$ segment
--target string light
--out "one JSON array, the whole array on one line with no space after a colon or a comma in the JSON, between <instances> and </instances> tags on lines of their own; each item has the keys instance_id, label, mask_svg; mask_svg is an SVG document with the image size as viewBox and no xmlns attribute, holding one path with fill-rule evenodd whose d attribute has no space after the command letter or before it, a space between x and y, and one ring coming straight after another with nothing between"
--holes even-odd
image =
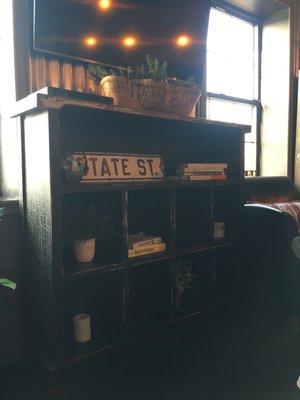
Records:
<instances>
[{"instance_id":1,"label":"string light","mask_svg":"<svg viewBox=\"0 0 300 400\"><path fill-rule=\"evenodd\" d=\"M185 35L183 35L179 36L176 40L176 43L178 47L186 47L190 45L191 43L191 38L189 36Z\"/></svg>"},{"instance_id":2,"label":"string light","mask_svg":"<svg viewBox=\"0 0 300 400\"><path fill-rule=\"evenodd\" d=\"M107 11L111 8L112 4L111 0L99 0L99 8L103 11Z\"/></svg>"},{"instance_id":3,"label":"string light","mask_svg":"<svg viewBox=\"0 0 300 400\"><path fill-rule=\"evenodd\" d=\"M132 36L127 36L129 37L125 37L122 41L123 45L126 47L131 48L136 46L137 44L137 40L136 38Z\"/></svg>"},{"instance_id":4,"label":"string light","mask_svg":"<svg viewBox=\"0 0 300 400\"><path fill-rule=\"evenodd\" d=\"M88 47L95 47L98 43L98 41L96 37L92 36L89 36L84 39L84 44Z\"/></svg>"}]
</instances>

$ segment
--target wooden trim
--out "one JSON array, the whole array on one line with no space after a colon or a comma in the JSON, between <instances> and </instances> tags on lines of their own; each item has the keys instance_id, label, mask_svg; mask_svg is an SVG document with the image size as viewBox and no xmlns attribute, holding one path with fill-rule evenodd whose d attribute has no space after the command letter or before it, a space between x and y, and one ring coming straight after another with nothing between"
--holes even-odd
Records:
<instances>
[{"instance_id":1,"label":"wooden trim","mask_svg":"<svg viewBox=\"0 0 300 400\"><path fill-rule=\"evenodd\" d=\"M235 124L218 121L212 121L204 119L191 117L186 118L171 114L147 111L143 111L143 112L103 103L78 99L60 97L56 96L50 96L39 93L33 93L17 103L14 111L11 116L15 116L27 114L41 110L59 110L66 106L73 106L97 109L99 110L113 112L122 113L140 116L156 118L162 119L173 120L180 122L187 122L206 125L218 125L224 127L235 127L239 129L244 133L248 132L250 127L249 125Z\"/></svg>"},{"instance_id":2,"label":"wooden trim","mask_svg":"<svg viewBox=\"0 0 300 400\"><path fill-rule=\"evenodd\" d=\"M246 104L254 106L260 106L260 101L256 100L249 100L244 98L234 97L216 93L208 92L207 93L207 97L210 98L226 101L239 103Z\"/></svg>"},{"instance_id":3,"label":"wooden trim","mask_svg":"<svg viewBox=\"0 0 300 400\"><path fill-rule=\"evenodd\" d=\"M238 18L248 22L254 25L258 25L261 22L260 19L253 14L246 11L235 6L230 4L223 0L213 0L212 3L212 7L213 7L225 12Z\"/></svg>"}]
</instances>

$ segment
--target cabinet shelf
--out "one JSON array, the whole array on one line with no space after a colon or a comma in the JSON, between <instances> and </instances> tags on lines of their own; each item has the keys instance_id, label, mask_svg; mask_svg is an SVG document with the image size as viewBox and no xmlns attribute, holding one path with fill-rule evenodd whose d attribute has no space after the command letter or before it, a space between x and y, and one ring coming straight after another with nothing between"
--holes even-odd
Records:
<instances>
[{"instance_id":1,"label":"cabinet shelf","mask_svg":"<svg viewBox=\"0 0 300 400\"><path fill-rule=\"evenodd\" d=\"M108 272L112 272L124 269L129 269L135 267L141 266L166 260L170 260L182 256L186 256L207 251L211 251L228 247L234 243L228 242L223 242L221 243L216 243L204 245L196 246L188 249L178 250L170 252L164 253L156 253L152 255L138 257L110 265L98 266L92 263L88 264L86 269L66 274L63 279L63 283L67 284L75 280L76 280L103 274Z\"/></svg>"},{"instance_id":2,"label":"cabinet shelf","mask_svg":"<svg viewBox=\"0 0 300 400\"><path fill-rule=\"evenodd\" d=\"M225 181L203 181L197 182L179 181L175 181L171 179L166 179L165 181L155 182L136 182L114 183L86 183L70 184L66 183L62 185L62 193L65 194L77 193L86 192L96 192L107 191L144 190L167 189L172 189L190 187L220 186L239 185L240 181L237 179L229 179Z\"/></svg>"},{"instance_id":3,"label":"cabinet shelf","mask_svg":"<svg viewBox=\"0 0 300 400\"><path fill-rule=\"evenodd\" d=\"M74 344L70 346L70 350L68 354L67 363L72 364L80 361L86 358L102 353L115 347L124 344L128 338L124 336L124 338L115 343L104 346L98 345L92 342L90 342L77 346ZM200 314L210 311L215 311L217 306L213 304L213 305L201 310L197 310L188 315L180 316L170 319L164 323L153 328L153 329L138 333L130 337L131 339L140 337L144 335L153 333L161 329L170 327L178 323L182 322L186 320L191 320L196 317Z\"/></svg>"}]
</instances>

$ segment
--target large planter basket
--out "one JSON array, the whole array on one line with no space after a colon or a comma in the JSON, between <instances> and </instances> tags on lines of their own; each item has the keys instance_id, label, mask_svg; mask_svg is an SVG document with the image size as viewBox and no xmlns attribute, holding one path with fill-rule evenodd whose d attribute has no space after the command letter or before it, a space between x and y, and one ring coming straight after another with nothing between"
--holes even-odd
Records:
<instances>
[{"instance_id":1,"label":"large planter basket","mask_svg":"<svg viewBox=\"0 0 300 400\"><path fill-rule=\"evenodd\" d=\"M174 114L184 117L190 116L201 94L201 87L198 85L181 85L177 83L172 84L165 82L159 82L151 79L129 80L124 77L108 76L102 79L101 84L103 95L114 98L114 104L121 107L134 109L140 111L144 110Z\"/></svg>"}]
</instances>

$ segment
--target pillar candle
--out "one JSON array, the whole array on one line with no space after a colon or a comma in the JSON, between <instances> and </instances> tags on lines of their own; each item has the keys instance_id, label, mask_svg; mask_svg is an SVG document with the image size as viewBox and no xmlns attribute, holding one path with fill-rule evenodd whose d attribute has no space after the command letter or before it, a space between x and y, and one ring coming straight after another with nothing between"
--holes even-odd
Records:
<instances>
[{"instance_id":1,"label":"pillar candle","mask_svg":"<svg viewBox=\"0 0 300 400\"><path fill-rule=\"evenodd\" d=\"M79 343L81 343L88 342L91 338L91 322L90 315L88 314L78 314L80 315L75 315L73 318L73 326L74 340Z\"/></svg>"}]
</instances>

